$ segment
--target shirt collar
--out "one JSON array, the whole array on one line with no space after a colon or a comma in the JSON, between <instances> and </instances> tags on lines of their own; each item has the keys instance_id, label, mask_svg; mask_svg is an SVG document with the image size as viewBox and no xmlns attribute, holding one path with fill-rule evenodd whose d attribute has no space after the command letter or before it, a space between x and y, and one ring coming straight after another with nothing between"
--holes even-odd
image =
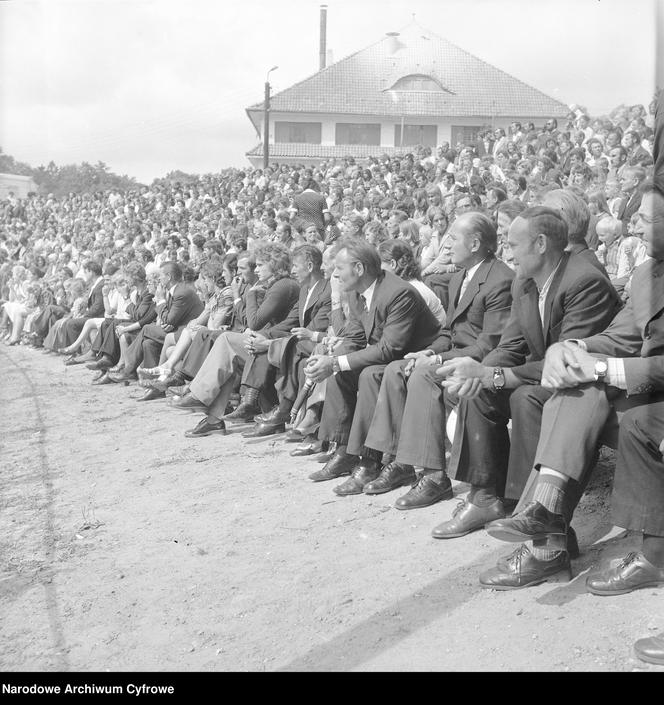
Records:
<instances>
[{"instance_id":1,"label":"shirt collar","mask_svg":"<svg viewBox=\"0 0 664 705\"><path fill-rule=\"evenodd\" d=\"M472 279L475 274L484 260L482 260L475 265L470 268L471 269L466 270L466 277L465 277L468 282Z\"/></svg>"},{"instance_id":2,"label":"shirt collar","mask_svg":"<svg viewBox=\"0 0 664 705\"><path fill-rule=\"evenodd\" d=\"M174 284L169 290L170 295L173 296L174 296L174 293L177 286L177 284Z\"/></svg>"},{"instance_id":3,"label":"shirt collar","mask_svg":"<svg viewBox=\"0 0 664 705\"><path fill-rule=\"evenodd\" d=\"M554 277L561 264L563 259L564 254L559 260L559 261L540 290L538 290L539 298L541 299L545 298L552 283Z\"/></svg>"}]
</instances>

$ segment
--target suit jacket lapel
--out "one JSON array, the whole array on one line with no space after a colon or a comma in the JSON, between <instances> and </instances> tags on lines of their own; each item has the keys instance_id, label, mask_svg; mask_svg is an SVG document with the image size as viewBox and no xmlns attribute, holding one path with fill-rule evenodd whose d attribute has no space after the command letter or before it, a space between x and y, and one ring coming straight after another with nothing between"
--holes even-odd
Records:
<instances>
[{"instance_id":1,"label":"suit jacket lapel","mask_svg":"<svg viewBox=\"0 0 664 705\"><path fill-rule=\"evenodd\" d=\"M556 293L566 269L567 264L569 261L570 255L566 252L563 256L563 260L560 264L547 293L544 311L544 317L542 327L548 337L549 326L550 328L551 313Z\"/></svg>"},{"instance_id":2,"label":"suit jacket lapel","mask_svg":"<svg viewBox=\"0 0 664 705\"><path fill-rule=\"evenodd\" d=\"M544 356L545 348L545 344L542 329L542 323L539 315L538 302L538 295L537 288L533 280L528 280L524 286L523 292L519 299L520 305L523 312L523 318L525 325L522 332L527 341L532 352L542 357Z\"/></svg>"},{"instance_id":3,"label":"suit jacket lapel","mask_svg":"<svg viewBox=\"0 0 664 705\"><path fill-rule=\"evenodd\" d=\"M364 327L367 341L368 343L374 327L376 308L380 287L385 279L385 275L383 275L378 277L374 289L369 312L365 314L365 318Z\"/></svg>"},{"instance_id":4,"label":"suit jacket lapel","mask_svg":"<svg viewBox=\"0 0 664 705\"><path fill-rule=\"evenodd\" d=\"M472 303L473 300L480 290L480 286L486 281L487 275L493 260L485 260L480 265L470 282L467 285L462 297L458 302L454 312L454 318L465 312ZM459 282L459 289L464 279L462 278Z\"/></svg>"},{"instance_id":5,"label":"suit jacket lapel","mask_svg":"<svg viewBox=\"0 0 664 705\"><path fill-rule=\"evenodd\" d=\"M310 310L319 299L321 292L324 287L324 280L321 279L316 282L315 287L310 297L308 302L306 301L307 291L303 291L305 297L301 299L299 310L300 324L303 328L305 326L306 312ZM304 308L306 303L306 309Z\"/></svg>"},{"instance_id":6,"label":"suit jacket lapel","mask_svg":"<svg viewBox=\"0 0 664 705\"><path fill-rule=\"evenodd\" d=\"M633 307L639 329L644 332L649 322L649 321L659 313L664 307L664 264L650 260L651 269L648 273L648 281L649 285L644 292L643 300ZM639 296L640 292L634 291L632 295Z\"/></svg>"}]
</instances>

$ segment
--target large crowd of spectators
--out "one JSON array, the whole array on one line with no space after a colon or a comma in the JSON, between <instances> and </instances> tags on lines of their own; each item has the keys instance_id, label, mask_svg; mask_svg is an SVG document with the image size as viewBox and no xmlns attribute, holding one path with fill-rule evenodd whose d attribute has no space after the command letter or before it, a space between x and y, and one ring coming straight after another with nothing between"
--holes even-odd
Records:
<instances>
[{"instance_id":1,"label":"large crowd of spectators","mask_svg":"<svg viewBox=\"0 0 664 705\"><path fill-rule=\"evenodd\" d=\"M654 105L617 108L610 117L593 119L578 109L560 124L553 118L538 126L523 122L482 132L474 143L417 148L397 156L330 159L316 166L272 165L265 169L229 169L185 182L160 182L126 191L75 193L63 198L37 194L0 202L0 334L7 345L27 345L95 370L94 385L139 381L145 402L169 397L172 406L204 413L188 437L225 436L228 423L248 423L247 437L289 432L285 440L296 442L292 455L311 455L325 464L309 477L314 481L347 478L334 490L339 496L380 493L411 485L394 506L406 511L452 498L451 478L469 483L470 491L449 520L432 530L437 539L457 538L485 527L498 539L527 542L479 579L484 588L513 589L535 584L569 567L579 548L570 521L600 445L607 440L619 400L631 399L633 414L661 407L661 380L653 369L663 352L660 301L649 293L664 260L663 233L664 197L652 181L655 145ZM634 475L635 447L660 466L661 422L652 435L642 417L621 424L615 501L621 525L644 533L644 552L587 581L590 592L612 594L664 582L664 531L662 510L640 511L654 497L662 497L664 473ZM631 358L652 361L634 382ZM582 428L587 417L595 419L592 430Z\"/></svg>"}]
</instances>

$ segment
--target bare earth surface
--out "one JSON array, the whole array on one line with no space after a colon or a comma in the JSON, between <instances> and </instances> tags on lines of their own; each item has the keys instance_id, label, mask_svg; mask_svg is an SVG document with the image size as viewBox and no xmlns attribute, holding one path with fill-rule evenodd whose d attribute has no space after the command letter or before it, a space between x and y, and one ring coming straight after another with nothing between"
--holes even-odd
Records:
<instances>
[{"instance_id":1,"label":"bare earth surface","mask_svg":"<svg viewBox=\"0 0 664 705\"><path fill-rule=\"evenodd\" d=\"M620 557L640 544L636 536L605 540L611 528L607 502L613 470L610 456L601 463L574 522L583 548L570 584L563 579L521 591L497 592L480 589L477 574L513 549L481 532L454 541L436 541L429 536L433 526L450 517L457 501L403 513L392 507L401 490L383 496L338 498L331 492L335 483L311 483L306 476L319 466L308 459L289 457L291 446L276 438L248 442L237 433L194 440L183 438L199 417L171 410L165 401L137 404L137 386L90 386L92 374L82 366L64 368L62 358L22 347L0 348L0 668L4 671L101 671L447 670L664 671L632 657L633 640L664 630L663 592L652 588L609 599L587 595L584 585L586 574L597 561ZM458 495L469 487L456 485Z\"/></svg>"}]
</instances>

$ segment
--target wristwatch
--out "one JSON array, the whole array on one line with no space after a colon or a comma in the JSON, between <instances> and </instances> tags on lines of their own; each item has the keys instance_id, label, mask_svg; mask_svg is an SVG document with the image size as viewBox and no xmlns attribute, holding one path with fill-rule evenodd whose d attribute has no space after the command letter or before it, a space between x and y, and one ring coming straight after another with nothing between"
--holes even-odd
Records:
<instances>
[{"instance_id":1,"label":"wristwatch","mask_svg":"<svg viewBox=\"0 0 664 705\"><path fill-rule=\"evenodd\" d=\"M595 381L604 381L608 372L608 363L604 360L596 360L594 367L594 375Z\"/></svg>"},{"instance_id":2,"label":"wristwatch","mask_svg":"<svg viewBox=\"0 0 664 705\"><path fill-rule=\"evenodd\" d=\"M493 391L496 392L502 390L505 386L505 377L504 372L502 367L495 367L493 370L493 375L492 379Z\"/></svg>"},{"instance_id":3,"label":"wristwatch","mask_svg":"<svg viewBox=\"0 0 664 705\"><path fill-rule=\"evenodd\" d=\"M332 356L332 364L333 374L335 374L341 371L338 356Z\"/></svg>"}]
</instances>

